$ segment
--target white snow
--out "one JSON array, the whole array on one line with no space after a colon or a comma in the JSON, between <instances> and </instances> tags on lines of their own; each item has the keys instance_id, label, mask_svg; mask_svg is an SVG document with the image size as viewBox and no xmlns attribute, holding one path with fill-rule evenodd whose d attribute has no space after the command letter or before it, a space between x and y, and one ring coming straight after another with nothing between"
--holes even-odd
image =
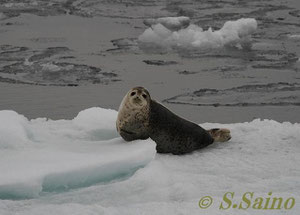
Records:
<instances>
[{"instance_id":1,"label":"white snow","mask_svg":"<svg viewBox=\"0 0 300 215\"><path fill-rule=\"evenodd\" d=\"M64 214L107 214L111 215L158 214L221 214L255 214L274 215L281 214L298 215L300 210L300 124L287 122L281 123L271 120L261 120L257 119L250 122L231 124L205 123L200 125L205 128L224 127L231 129L233 139L226 143L215 143L204 149L182 156L157 154L153 160L155 151L153 142L149 140L130 143L124 143L115 132L114 123L116 111L97 108L81 111L74 120L61 120L55 121L43 119L38 119L29 121L24 117L11 111L0 111L1 138L7 142L0 147L0 189L1 197L35 197L34 199L18 200L0 200L0 215L12 214L23 215L53 214L57 215ZM242 210L231 208L225 211L219 210L219 206L223 195L227 192L235 192L234 202L239 203L243 194L248 191L254 193L254 198L259 197L268 198L268 193L272 191L272 197L295 198L297 204L290 210L256 210L252 209ZM209 195L215 200L209 209L200 209L198 205L200 198ZM135 169L144 165L132 175L131 168ZM117 174L128 175L120 180ZM95 181L106 181L97 185ZM118 180L105 180L109 178Z\"/></svg>"},{"instance_id":2,"label":"white snow","mask_svg":"<svg viewBox=\"0 0 300 215\"><path fill-rule=\"evenodd\" d=\"M152 160L155 154L155 145L151 140L128 143L119 138L115 130L116 111L97 108L92 108L80 112L77 117L72 120L62 120L54 121L41 118L29 121L27 118L12 111L0 111L0 198L4 199L8 198L30 198L37 197L44 192L55 192L67 190L74 188L89 186L101 182L105 182L129 175Z\"/></svg>"},{"instance_id":3,"label":"white snow","mask_svg":"<svg viewBox=\"0 0 300 215\"><path fill-rule=\"evenodd\" d=\"M243 47L245 42L245 46L248 47L249 45L249 36L255 32L257 28L257 21L252 18L244 18L234 21L227 21L221 29L214 31L210 27L206 32L200 27L196 25L192 24L186 28L175 31L170 30L163 25L159 23L154 25L150 28L146 29L138 38L139 42L143 45L156 45L167 48L186 48L209 49L220 48L227 45L235 45L239 44Z\"/></svg>"}]
</instances>

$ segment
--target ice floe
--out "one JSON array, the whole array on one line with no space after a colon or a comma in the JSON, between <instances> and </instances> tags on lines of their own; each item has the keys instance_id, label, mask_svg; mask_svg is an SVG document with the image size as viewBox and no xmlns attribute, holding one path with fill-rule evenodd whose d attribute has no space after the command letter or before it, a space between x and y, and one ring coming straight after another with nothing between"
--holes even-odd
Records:
<instances>
[{"instance_id":1,"label":"ice floe","mask_svg":"<svg viewBox=\"0 0 300 215\"><path fill-rule=\"evenodd\" d=\"M91 108L80 112L74 120L49 120L42 118L31 120L13 111L0 111L0 136L1 140L0 157L0 215L40 215L89 214L93 215L106 214L112 215L157 214L207 214L214 215L227 213L232 214L287 214L295 215L299 213L300 208L297 202L300 197L300 170L299 166L300 158L300 124L287 122L280 123L272 120L262 120L258 119L248 122L230 124L204 123L200 126L207 128L225 127L230 129L233 137L228 143L215 143L204 149L181 156L177 156L166 154L155 154L155 144L150 140L126 143L120 139L115 131L115 125L116 111L99 108ZM295 205L290 211L283 208L274 210L256 210L252 208L256 198L262 197L265 205L266 199L271 196L271 200L275 197L281 197L285 201L289 198L293 198L297 201ZM248 197L252 206L245 210L231 207L227 210L220 210L219 207L226 192L234 192L233 203L246 205L242 200L243 193L253 192L253 198ZM212 196L213 204L207 209L200 209L198 203L203 196Z\"/></svg>"},{"instance_id":2,"label":"ice floe","mask_svg":"<svg viewBox=\"0 0 300 215\"><path fill-rule=\"evenodd\" d=\"M199 26L192 24L185 28L173 31L168 27L166 27L166 23L174 24L172 20L166 19L166 22L158 21L153 21L154 24L140 35L138 39L142 47L145 46L149 46L153 45L167 48L185 48L210 49L219 48L223 47L227 45L235 45L239 44L245 48L249 48L249 36L255 32L257 28L257 21L252 18L244 18L234 21L227 21L221 29L215 31L211 28L205 31ZM178 23L179 27L181 25Z\"/></svg>"},{"instance_id":3,"label":"ice floe","mask_svg":"<svg viewBox=\"0 0 300 215\"><path fill-rule=\"evenodd\" d=\"M271 120L261 120L257 119L251 122L228 124L207 123L201 124L204 128L225 127L231 129L233 138L230 142L214 144L206 148L184 156L164 155L159 154L147 165L125 180L118 180L113 183L102 183L66 192L59 192L37 196L37 198L17 201L0 200L0 214L16 214L20 215L45 214L107 214L114 215L123 214L127 215L140 214L210 214L214 215L227 213L232 214L282 214L286 213L294 215L298 214L300 208L297 201L300 197L300 170L297 164L300 162L300 132L300 125L287 122L281 123ZM65 153L66 145L58 148L55 154L50 151L48 155L45 147L37 159L37 153L29 154L23 160L22 165L25 169L20 169L16 176L31 174L31 185L28 181L27 187L14 185L9 188L7 183L6 189L10 188L10 193L23 191L32 196L40 190L32 176L36 172L29 167L33 167L26 159L40 163L35 165L37 174L41 171L40 166L59 169L65 174L53 174L45 178L43 185L47 190L66 191L58 186L72 177L73 183L90 175L93 175L113 169L128 167L128 161L130 156L132 162L137 161L145 157L152 158L151 146L141 142L126 145L127 149L120 149L119 138L107 142L106 148L96 141L95 144L87 144L86 148L70 141L71 149L77 153ZM250 207L246 210L230 208L226 210L220 210L219 206L225 192L235 192L234 202L240 204L242 195L246 192L254 192L254 198L249 202L254 203L254 199L258 197L267 198L272 191L271 202L273 197L280 197L285 200L290 197L296 198L296 204L291 210L255 210ZM61 162L73 158L77 171L81 166L88 165L89 161L104 158L109 163L116 158L104 154L113 149L115 143L115 155L124 157L123 162L114 163L117 166L100 171L84 168L77 172L70 173L63 170L69 164ZM4 174L4 165L12 172L18 165L14 158L23 159L17 154L1 158L1 170ZM209 209L200 209L198 205L200 198L208 195L213 197L213 203ZM63 120L59 129L64 134L69 128L65 123L70 121ZM51 155L55 155L54 164L46 164ZM96 157L100 148L104 151L101 158ZM141 143L139 157L136 150L139 143ZM127 157L123 155L124 151L133 153ZM1 184L7 176L1 174ZM149 153L145 152L148 145Z\"/></svg>"},{"instance_id":4,"label":"ice floe","mask_svg":"<svg viewBox=\"0 0 300 215\"><path fill-rule=\"evenodd\" d=\"M143 22L146 26L151 27L154 25L159 24L163 25L166 28L170 30L179 30L188 27L190 23L190 21L189 17L182 16L180 17L165 17L154 19L147 19Z\"/></svg>"},{"instance_id":5,"label":"ice floe","mask_svg":"<svg viewBox=\"0 0 300 215\"><path fill-rule=\"evenodd\" d=\"M8 199L31 198L39 196L46 192L58 192L92 185L101 182L106 182L130 175L139 168L144 166L152 160L156 152L154 143L150 140L128 143L119 138L115 130L116 111L98 108L91 108L81 112L72 120L59 120L55 121L42 118L31 120L13 111L0 111L0 170L1 174L0 179L0 199Z\"/></svg>"}]
</instances>

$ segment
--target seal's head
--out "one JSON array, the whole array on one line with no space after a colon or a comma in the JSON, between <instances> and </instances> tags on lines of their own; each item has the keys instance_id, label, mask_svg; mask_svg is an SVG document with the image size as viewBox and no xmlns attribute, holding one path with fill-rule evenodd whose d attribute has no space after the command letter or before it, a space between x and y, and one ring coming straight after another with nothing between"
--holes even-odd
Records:
<instances>
[{"instance_id":1,"label":"seal's head","mask_svg":"<svg viewBox=\"0 0 300 215\"><path fill-rule=\"evenodd\" d=\"M149 136L148 132L149 118L149 113L150 109L151 99L149 92L145 88L141 87L135 87L130 90L124 97L122 101L120 106L116 123L117 130L124 140L129 141L140 139L147 139Z\"/></svg>"},{"instance_id":2,"label":"seal's head","mask_svg":"<svg viewBox=\"0 0 300 215\"><path fill-rule=\"evenodd\" d=\"M149 92L143 87L133 87L127 94L127 98L130 103L136 108L141 108L149 105L151 100L151 98Z\"/></svg>"}]
</instances>

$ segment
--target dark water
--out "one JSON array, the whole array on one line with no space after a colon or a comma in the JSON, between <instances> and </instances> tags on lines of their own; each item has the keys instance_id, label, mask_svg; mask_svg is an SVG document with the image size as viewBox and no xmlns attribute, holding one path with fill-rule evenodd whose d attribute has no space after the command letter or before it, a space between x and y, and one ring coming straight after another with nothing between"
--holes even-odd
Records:
<instances>
[{"instance_id":1,"label":"dark water","mask_svg":"<svg viewBox=\"0 0 300 215\"><path fill-rule=\"evenodd\" d=\"M117 1L99 1L91 0L81 1L0 1L0 109L12 109L30 118L42 117L59 118L73 118L81 110L94 106L117 109L122 98L129 89L138 85L146 86L153 97L179 114L196 122L235 122L248 121L254 118L266 118L281 121L300 122L300 4L298 0L284 1L279 0L239 1L230 0L224 1ZM146 28L143 23L143 19L164 16L189 16L192 22L205 28L220 29L226 21L250 17L258 20L258 30L252 37L252 48L247 50L230 47L214 50L179 50L171 52L164 52L160 50L141 50L136 39Z\"/></svg>"}]
</instances>

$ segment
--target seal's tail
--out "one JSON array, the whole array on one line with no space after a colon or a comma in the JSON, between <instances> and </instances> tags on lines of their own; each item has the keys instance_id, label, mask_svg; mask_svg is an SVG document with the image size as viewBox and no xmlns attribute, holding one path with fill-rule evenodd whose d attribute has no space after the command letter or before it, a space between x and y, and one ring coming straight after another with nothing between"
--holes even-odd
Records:
<instances>
[{"instance_id":1,"label":"seal's tail","mask_svg":"<svg viewBox=\"0 0 300 215\"><path fill-rule=\"evenodd\" d=\"M206 131L211 135L214 140L214 142L225 142L230 140L231 138L230 130L225 128L214 128Z\"/></svg>"}]
</instances>

